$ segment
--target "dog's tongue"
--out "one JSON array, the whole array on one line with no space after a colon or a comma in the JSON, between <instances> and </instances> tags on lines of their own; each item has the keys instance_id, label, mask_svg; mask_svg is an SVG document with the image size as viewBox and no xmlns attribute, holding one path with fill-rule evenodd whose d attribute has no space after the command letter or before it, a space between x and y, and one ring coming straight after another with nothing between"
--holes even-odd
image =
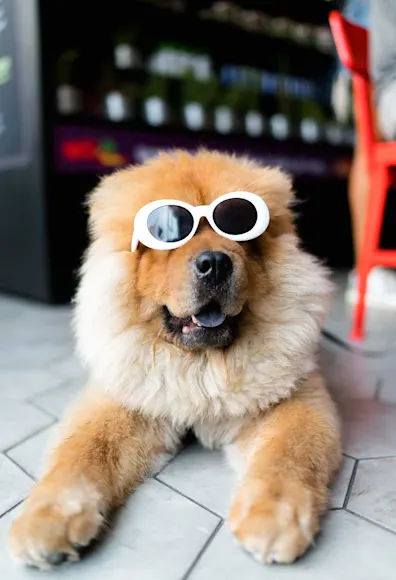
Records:
<instances>
[{"instance_id":1,"label":"dog's tongue","mask_svg":"<svg viewBox=\"0 0 396 580\"><path fill-rule=\"evenodd\" d=\"M221 312L220 308L216 305L209 305L203 309L197 314L192 316L192 321L199 326L211 328L217 327L221 325L225 320L226 316Z\"/></svg>"}]
</instances>

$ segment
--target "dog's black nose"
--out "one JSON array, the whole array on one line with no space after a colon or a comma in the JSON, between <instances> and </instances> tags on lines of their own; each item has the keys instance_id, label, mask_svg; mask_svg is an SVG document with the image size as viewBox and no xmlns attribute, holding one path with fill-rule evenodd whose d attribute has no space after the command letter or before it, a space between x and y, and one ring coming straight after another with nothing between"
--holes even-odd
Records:
<instances>
[{"instance_id":1,"label":"dog's black nose","mask_svg":"<svg viewBox=\"0 0 396 580\"><path fill-rule=\"evenodd\" d=\"M201 254L196 258L193 265L197 277L204 280L212 285L218 285L225 281L232 273L233 265L229 256L222 252L209 252L209 251Z\"/></svg>"}]
</instances>

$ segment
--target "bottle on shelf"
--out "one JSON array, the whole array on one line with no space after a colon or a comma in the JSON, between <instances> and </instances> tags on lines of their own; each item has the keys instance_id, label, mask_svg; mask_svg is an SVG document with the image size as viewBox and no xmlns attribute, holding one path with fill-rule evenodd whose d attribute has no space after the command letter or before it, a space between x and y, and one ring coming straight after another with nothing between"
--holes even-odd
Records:
<instances>
[{"instance_id":1,"label":"bottle on shelf","mask_svg":"<svg viewBox=\"0 0 396 580\"><path fill-rule=\"evenodd\" d=\"M113 47L113 59L115 68L119 71L132 71L141 69L142 65L142 56L140 50L137 48L136 35L132 29L128 31L121 31L116 34Z\"/></svg>"},{"instance_id":2,"label":"bottle on shelf","mask_svg":"<svg viewBox=\"0 0 396 580\"><path fill-rule=\"evenodd\" d=\"M207 80L201 80L197 79L194 70L189 70L184 77L181 86L181 103L183 124L190 130L196 131L209 128L210 109L215 99L218 89L218 84L214 77Z\"/></svg>"},{"instance_id":3,"label":"bottle on shelf","mask_svg":"<svg viewBox=\"0 0 396 580\"><path fill-rule=\"evenodd\" d=\"M302 140L308 143L314 143L320 140L323 134L323 128L326 121L324 113L320 103L311 99L307 98L300 101L300 136Z\"/></svg>"},{"instance_id":4,"label":"bottle on shelf","mask_svg":"<svg viewBox=\"0 0 396 580\"><path fill-rule=\"evenodd\" d=\"M259 70L249 67L242 67L240 76L241 92L240 113L243 119L243 128L246 134L252 137L261 137L265 128L265 120L260 108L261 73Z\"/></svg>"},{"instance_id":5,"label":"bottle on shelf","mask_svg":"<svg viewBox=\"0 0 396 580\"><path fill-rule=\"evenodd\" d=\"M77 85L77 79L78 75L77 70L80 55L77 49L70 49L62 52L56 64L57 87L56 85L56 111L62 115L74 115L80 113L83 105L83 101L81 89Z\"/></svg>"},{"instance_id":6,"label":"bottle on shelf","mask_svg":"<svg viewBox=\"0 0 396 580\"><path fill-rule=\"evenodd\" d=\"M259 109L259 96L257 92L250 91L248 97L249 103L246 111L244 117L244 127L246 134L252 137L259 137L263 135L265 128L265 120L264 116Z\"/></svg>"},{"instance_id":7,"label":"bottle on shelf","mask_svg":"<svg viewBox=\"0 0 396 580\"><path fill-rule=\"evenodd\" d=\"M203 81L208 80L212 74L212 62L208 54L193 49L176 43L163 43L150 55L147 65L148 71L152 74L177 79L181 79L191 70L197 79Z\"/></svg>"},{"instance_id":8,"label":"bottle on shelf","mask_svg":"<svg viewBox=\"0 0 396 580\"><path fill-rule=\"evenodd\" d=\"M219 89L213 114L213 122L215 131L221 134L226 135L235 132L237 132L240 126L240 120L237 114L240 105L242 94L242 90L240 86L235 84L227 87L222 87Z\"/></svg>"},{"instance_id":9,"label":"bottle on shelf","mask_svg":"<svg viewBox=\"0 0 396 580\"><path fill-rule=\"evenodd\" d=\"M158 127L169 124L171 115L170 116L169 97L169 81L164 77L156 75L149 75L143 89L143 114L145 122L152 127Z\"/></svg>"},{"instance_id":10,"label":"bottle on shelf","mask_svg":"<svg viewBox=\"0 0 396 580\"><path fill-rule=\"evenodd\" d=\"M269 123L270 130L273 137L278 140L285 140L289 138L291 134L292 100L287 88L287 82L285 82L289 74L289 58L285 55L280 55L278 58L278 69L274 74L273 80L276 87L275 98L275 110L270 118Z\"/></svg>"},{"instance_id":11,"label":"bottle on shelf","mask_svg":"<svg viewBox=\"0 0 396 580\"><path fill-rule=\"evenodd\" d=\"M103 66L100 84L100 110L105 119L114 122L120 122L129 120L134 117L133 94L129 89L118 80L113 64L107 61Z\"/></svg>"}]
</instances>

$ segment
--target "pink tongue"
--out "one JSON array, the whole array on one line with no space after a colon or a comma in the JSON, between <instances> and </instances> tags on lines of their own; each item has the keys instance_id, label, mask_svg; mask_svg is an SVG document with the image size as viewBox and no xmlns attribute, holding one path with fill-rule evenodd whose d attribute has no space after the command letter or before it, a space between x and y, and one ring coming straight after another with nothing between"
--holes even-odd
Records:
<instances>
[{"instance_id":1,"label":"pink tongue","mask_svg":"<svg viewBox=\"0 0 396 580\"><path fill-rule=\"evenodd\" d=\"M217 327L221 325L225 320L226 316L217 308L212 306L209 308L204 309L197 314L192 316L193 322L199 326L211 328Z\"/></svg>"}]
</instances>

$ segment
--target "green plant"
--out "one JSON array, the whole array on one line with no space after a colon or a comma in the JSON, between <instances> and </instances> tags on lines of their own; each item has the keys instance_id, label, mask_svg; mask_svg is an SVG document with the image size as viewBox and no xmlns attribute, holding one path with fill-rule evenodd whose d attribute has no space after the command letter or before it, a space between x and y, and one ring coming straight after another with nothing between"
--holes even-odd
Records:
<instances>
[{"instance_id":1,"label":"green plant","mask_svg":"<svg viewBox=\"0 0 396 580\"><path fill-rule=\"evenodd\" d=\"M183 105L192 102L196 102L206 107L213 103L216 97L218 90L218 85L217 80L213 77L206 81L201 81L196 78L193 72L190 69L185 75L182 81L181 92L181 100Z\"/></svg>"},{"instance_id":2,"label":"green plant","mask_svg":"<svg viewBox=\"0 0 396 580\"><path fill-rule=\"evenodd\" d=\"M148 79L143 90L143 94L144 98L157 97L161 98L163 100L167 100L168 96L168 82L166 78L155 75L148 77Z\"/></svg>"},{"instance_id":3,"label":"green plant","mask_svg":"<svg viewBox=\"0 0 396 580\"><path fill-rule=\"evenodd\" d=\"M72 84L72 74L73 68L79 56L78 50L71 49L62 53L60 57L57 62L56 69L58 84Z\"/></svg>"},{"instance_id":4,"label":"green plant","mask_svg":"<svg viewBox=\"0 0 396 580\"><path fill-rule=\"evenodd\" d=\"M244 111L255 110L259 110L260 104L259 93L256 89L249 87L243 87L241 95L241 107Z\"/></svg>"},{"instance_id":5,"label":"green plant","mask_svg":"<svg viewBox=\"0 0 396 580\"><path fill-rule=\"evenodd\" d=\"M232 109L241 112L246 112L249 110L259 110L259 94L257 90L247 86L236 84L226 88L222 88L219 95L218 104L228 106Z\"/></svg>"},{"instance_id":6,"label":"green plant","mask_svg":"<svg viewBox=\"0 0 396 580\"><path fill-rule=\"evenodd\" d=\"M300 111L301 119L307 118L311 118L321 124L326 122L325 115L323 110L319 103L311 100L305 100L300 102Z\"/></svg>"}]
</instances>

